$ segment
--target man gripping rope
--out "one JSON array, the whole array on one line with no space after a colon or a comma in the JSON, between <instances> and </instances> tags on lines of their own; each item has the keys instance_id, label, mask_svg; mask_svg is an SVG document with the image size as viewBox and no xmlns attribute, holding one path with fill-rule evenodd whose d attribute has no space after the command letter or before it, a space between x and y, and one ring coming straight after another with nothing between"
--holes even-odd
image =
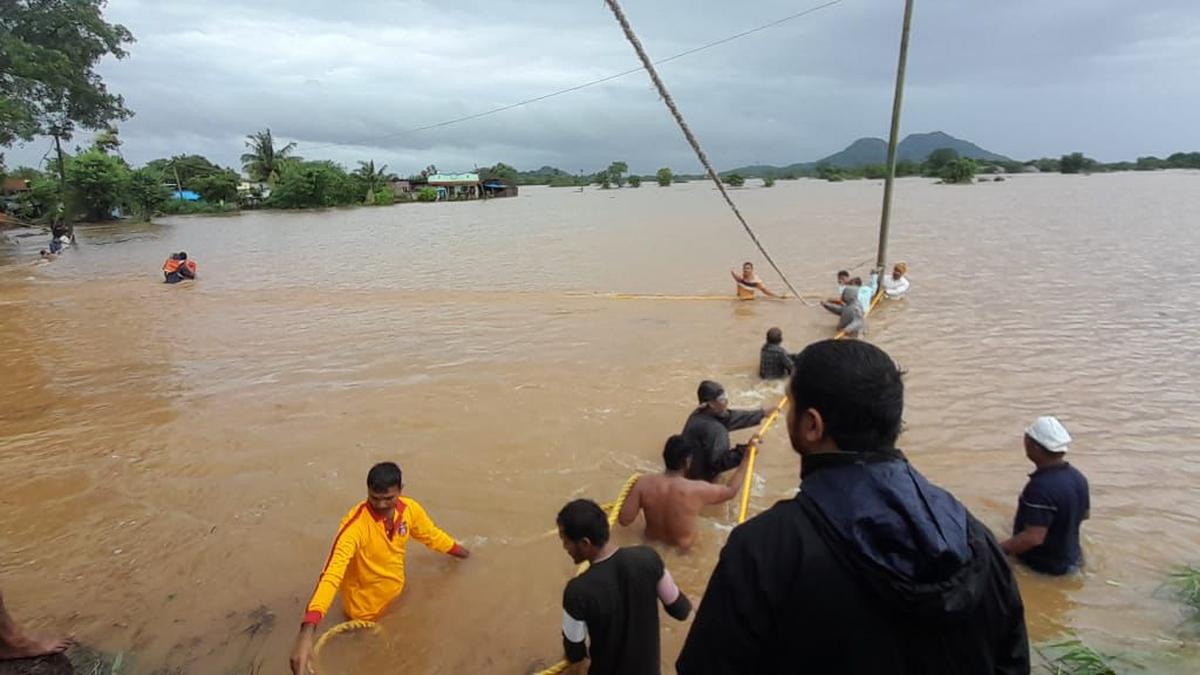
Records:
<instances>
[{"instance_id":1,"label":"man gripping rope","mask_svg":"<svg viewBox=\"0 0 1200 675\"><path fill-rule=\"evenodd\" d=\"M418 502L402 495L402 473L400 467L393 462L383 462L372 467L367 476L368 497L356 506L343 519L307 609L291 658L291 670L296 675L308 674L316 629L340 588L345 613L348 619L374 621L402 592L405 585L405 557L407 544L411 536L432 550L466 559L470 551L436 526Z\"/></svg>"}]
</instances>

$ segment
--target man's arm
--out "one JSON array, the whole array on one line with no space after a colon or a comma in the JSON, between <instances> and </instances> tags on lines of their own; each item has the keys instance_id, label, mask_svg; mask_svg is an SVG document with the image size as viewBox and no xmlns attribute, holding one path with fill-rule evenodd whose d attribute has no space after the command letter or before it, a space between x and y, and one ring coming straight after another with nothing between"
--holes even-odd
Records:
<instances>
[{"instance_id":1,"label":"man's arm","mask_svg":"<svg viewBox=\"0 0 1200 675\"><path fill-rule=\"evenodd\" d=\"M732 499L737 495L743 482L749 463L749 451L743 453L736 471L727 484L714 483L697 487L705 504L713 505L723 503ZM750 442L757 444L759 439L755 436Z\"/></svg>"},{"instance_id":2,"label":"man's arm","mask_svg":"<svg viewBox=\"0 0 1200 675\"><path fill-rule=\"evenodd\" d=\"M685 621L691 613L692 607L690 600L679 589L668 570L664 567L663 572L656 586L658 596L669 616L679 621Z\"/></svg>"},{"instance_id":3,"label":"man's arm","mask_svg":"<svg viewBox=\"0 0 1200 675\"><path fill-rule=\"evenodd\" d=\"M781 296L774 293L767 288L764 283L760 282L757 285L758 290L759 290L765 295L769 297L777 298Z\"/></svg>"},{"instance_id":4,"label":"man's arm","mask_svg":"<svg viewBox=\"0 0 1200 675\"><path fill-rule=\"evenodd\" d=\"M618 521L621 526L626 527L632 524L636 519L641 507L640 492L641 494L642 481L640 477L634 484L626 498L618 515Z\"/></svg>"},{"instance_id":5,"label":"man's arm","mask_svg":"<svg viewBox=\"0 0 1200 675\"><path fill-rule=\"evenodd\" d=\"M733 431L742 429L757 425L763 420L766 415L766 411L760 408L756 410L728 410L728 416L722 420L727 430Z\"/></svg>"},{"instance_id":6,"label":"man's arm","mask_svg":"<svg viewBox=\"0 0 1200 675\"><path fill-rule=\"evenodd\" d=\"M1030 482L1023 491L1018 504L1018 521L1023 523L1023 530L1001 543L1002 550L1008 555L1019 555L1039 546L1043 543L1049 528L1057 514L1057 508L1047 494L1035 484Z\"/></svg>"},{"instance_id":7,"label":"man's arm","mask_svg":"<svg viewBox=\"0 0 1200 675\"><path fill-rule=\"evenodd\" d=\"M412 528L411 533L412 537L432 550L463 559L468 558L470 554L468 549L455 541L452 537L437 527L422 507L414 500L407 500L407 506L411 519Z\"/></svg>"},{"instance_id":8,"label":"man's arm","mask_svg":"<svg viewBox=\"0 0 1200 675\"><path fill-rule=\"evenodd\" d=\"M357 552L358 544L357 532L354 528L354 517L343 525L336 536L325 566L320 576L316 587L309 601L290 661L291 668L294 675L307 675L313 646L313 638L316 628L331 605L343 579L347 566Z\"/></svg>"},{"instance_id":9,"label":"man's arm","mask_svg":"<svg viewBox=\"0 0 1200 675\"><path fill-rule=\"evenodd\" d=\"M588 632L586 621L575 616L583 616L581 609L572 597L571 587L569 583L563 594L563 609L562 630L564 653L567 660L573 664L578 663L588 656L586 641Z\"/></svg>"},{"instance_id":10,"label":"man's arm","mask_svg":"<svg viewBox=\"0 0 1200 675\"><path fill-rule=\"evenodd\" d=\"M1027 526L1019 533L1011 537L1000 544L1005 553L1011 555L1019 555L1039 546L1044 542L1046 535L1048 531L1048 527L1040 526Z\"/></svg>"}]
</instances>

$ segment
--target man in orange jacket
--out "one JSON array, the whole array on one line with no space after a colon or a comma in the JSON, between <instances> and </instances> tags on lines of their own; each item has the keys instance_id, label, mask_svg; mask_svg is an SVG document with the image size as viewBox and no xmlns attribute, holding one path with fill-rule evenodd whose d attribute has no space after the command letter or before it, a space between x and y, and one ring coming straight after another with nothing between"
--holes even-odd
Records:
<instances>
[{"instance_id":1,"label":"man in orange jacket","mask_svg":"<svg viewBox=\"0 0 1200 675\"><path fill-rule=\"evenodd\" d=\"M402 592L405 584L405 547L411 537L433 550L463 559L469 557L469 551L436 526L418 502L402 495L402 473L400 467L393 462L383 462L372 467L367 476L368 498L353 508L343 520L307 608L291 659L291 671L297 675L308 674L315 631L340 587L345 615L352 620L376 620Z\"/></svg>"}]
</instances>

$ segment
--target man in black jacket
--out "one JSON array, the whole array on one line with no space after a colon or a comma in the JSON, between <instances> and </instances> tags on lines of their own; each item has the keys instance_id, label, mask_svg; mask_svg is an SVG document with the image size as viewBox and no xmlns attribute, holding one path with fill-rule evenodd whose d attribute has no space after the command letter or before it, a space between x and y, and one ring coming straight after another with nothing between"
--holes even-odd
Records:
<instances>
[{"instance_id":1,"label":"man in black jacket","mask_svg":"<svg viewBox=\"0 0 1200 675\"><path fill-rule=\"evenodd\" d=\"M782 501L734 530L725 544L676 666L680 674L709 673L1030 673L1030 657L1021 599L1006 558L991 535L950 493L929 483L894 446L902 425L903 389L901 374L887 353L863 341L825 341L812 344L798 356L796 372L790 384L789 433L793 447L801 456L801 487L796 498Z\"/></svg>"},{"instance_id":2,"label":"man in black jacket","mask_svg":"<svg viewBox=\"0 0 1200 675\"><path fill-rule=\"evenodd\" d=\"M731 448L729 432L757 425L762 421L766 414L764 410L730 410L724 388L719 383L706 380L700 383L696 394L701 405L689 415L680 434L695 446L696 450L686 473L686 478L712 482L719 474L738 466L749 444L742 444Z\"/></svg>"}]
</instances>

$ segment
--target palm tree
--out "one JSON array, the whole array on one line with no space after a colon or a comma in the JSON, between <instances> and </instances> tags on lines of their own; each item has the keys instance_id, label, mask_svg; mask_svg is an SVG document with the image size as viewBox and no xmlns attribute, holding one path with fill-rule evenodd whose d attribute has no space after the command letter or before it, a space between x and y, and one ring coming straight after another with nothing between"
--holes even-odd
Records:
<instances>
[{"instance_id":1,"label":"palm tree","mask_svg":"<svg viewBox=\"0 0 1200 675\"><path fill-rule=\"evenodd\" d=\"M273 184L278 178L284 162L288 160L301 160L302 158L291 154L297 144L292 142L280 148L275 147L271 131L268 127L265 131L247 135L246 146L250 151L241 156L243 167L252 179L258 181L264 181Z\"/></svg>"},{"instance_id":2,"label":"palm tree","mask_svg":"<svg viewBox=\"0 0 1200 675\"><path fill-rule=\"evenodd\" d=\"M387 164L383 165L376 169L374 162L375 161L371 160L366 162L359 161L359 168L354 171L353 175L359 179L366 188L366 200L369 202L374 194L386 183L396 178L391 174L387 173Z\"/></svg>"}]
</instances>

